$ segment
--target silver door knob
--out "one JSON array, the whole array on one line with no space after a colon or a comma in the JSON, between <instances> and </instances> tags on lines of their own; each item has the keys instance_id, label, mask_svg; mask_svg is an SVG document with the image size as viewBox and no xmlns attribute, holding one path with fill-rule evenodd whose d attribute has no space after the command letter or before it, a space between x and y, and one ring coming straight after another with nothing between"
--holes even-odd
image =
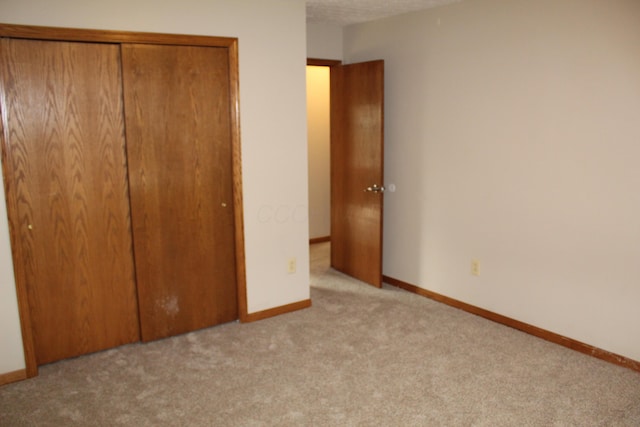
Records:
<instances>
[{"instance_id":1,"label":"silver door knob","mask_svg":"<svg viewBox=\"0 0 640 427\"><path fill-rule=\"evenodd\" d=\"M378 186L377 184L373 184L372 186L366 188L364 191L367 192L381 193L384 192L385 188L382 186Z\"/></svg>"}]
</instances>

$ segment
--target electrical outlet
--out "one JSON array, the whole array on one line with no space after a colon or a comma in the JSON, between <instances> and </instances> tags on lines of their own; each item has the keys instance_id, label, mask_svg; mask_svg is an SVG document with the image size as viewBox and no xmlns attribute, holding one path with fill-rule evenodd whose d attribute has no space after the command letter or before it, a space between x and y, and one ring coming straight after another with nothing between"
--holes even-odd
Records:
<instances>
[{"instance_id":1,"label":"electrical outlet","mask_svg":"<svg viewBox=\"0 0 640 427\"><path fill-rule=\"evenodd\" d=\"M471 263L471 274L474 276L479 276L480 274L480 261L476 259L473 259Z\"/></svg>"},{"instance_id":2,"label":"electrical outlet","mask_svg":"<svg viewBox=\"0 0 640 427\"><path fill-rule=\"evenodd\" d=\"M296 258L294 257L290 258L289 257L287 264L287 272L288 274L292 274L296 272Z\"/></svg>"}]
</instances>

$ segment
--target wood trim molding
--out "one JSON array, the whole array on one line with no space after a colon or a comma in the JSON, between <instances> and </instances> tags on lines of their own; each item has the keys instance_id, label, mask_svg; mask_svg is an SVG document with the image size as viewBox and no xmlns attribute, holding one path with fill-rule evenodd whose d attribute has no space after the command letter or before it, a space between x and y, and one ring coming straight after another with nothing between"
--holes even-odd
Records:
<instances>
[{"instance_id":1,"label":"wood trim molding","mask_svg":"<svg viewBox=\"0 0 640 427\"><path fill-rule=\"evenodd\" d=\"M311 307L312 304L310 299L306 299L298 302L285 305L249 314L246 317L242 322L252 322L269 318L299 310Z\"/></svg>"},{"instance_id":2,"label":"wood trim molding","mask_svg":"<svg viewBox=\"0 0 640 427\"><path fill-rule=\"evenodd\" d=\"M102 30L22 25L4 24L0 23L0 36L15 38L48 40L111 43L134 43L202 46L228 47L237 42L237 38L189 35L139 32Z\"/></svg>"},{"instance_id":3,"label":"wood trim molding","mask_svg":"<svg viewBox=\"0 0 640 427\"><path fill-rule=\"evenodd\" d=\"M308 58L307 61L307 65L312 66L330 66L342 65L342 61L338 60L330 60L314 58Z\"/></svg>"},{"instance_id":4,"label":"wood trim molding","mask_svg":"<svg viewBox=\"0 0 640 427\"><path fill-rule=\"evenodd\" d=\"M98 30L18 25L0 23L0 37L48 40L108 43L138 43L220 47L228 49L230 84L231 134L235 235L236 275L238 302L238 316L241 321L247 321L246 262L245 255L244 236L240 130L238 38L154 33ZM26 367L26 378L35 377L38 372L28 300L24 266L20 260L25 259L19 249L20 245L14 243L18 238L17 229L12 221L11 212L17 212L17 203L10 179L10 162L7 157L8 149L8 136L1 125L7 120L5 116L0 122L0 150L9 218L9 225L17 295Z\"/></svg>"},{"instance_id":5,"label":"wood trim molding","mask_svg":"<svg viewBox=\"0 0 640 427\"><path fill-rule=\"evenodd\" d=\"M26 369L22 369L16 371L0 374L0 386L15 382L24 380L28 378Z\"/></svg>"},{"instance_id":6,"label":"wood trim molding","mask_svg":"<svg viewBox=\"0 0 640 427\"><path fill-rule=\"evenodd\" d=\"M235 246L236 258L236 277L238 308L238 315L241 322L248 314L246 284L246 269L244 225L243 191L242 178L240 117L239 68L238 42L235 38L228 48L229 52L230 94L232 106L231 127L233 191L234 203Z\"/></svg>"},{"instance_id":7,"label":"wood trim molding","mask_svg":"<svg viewBox=\"0 0 640 427\"><path fill-rule=\"evenodd\" d=\"M326 242L330 242L331 240L331 236L324 236L322 237L312 238L309 240L309 244L313 244Z\"/></svg>"},{"instance_id":8,"label":"wood trim molding","mask_svg":"<svg viewBox=\"0 0 640 427\"><path fill-rule=\"evenodd\" d=\"M581 342L555 333L472 305L416 286L388 276L383 276L384 282L391 285L445 304L450 306L521 331L545 340L614 364L640 372L640 361L636 361Z\"/></svg>"}]
</instances>

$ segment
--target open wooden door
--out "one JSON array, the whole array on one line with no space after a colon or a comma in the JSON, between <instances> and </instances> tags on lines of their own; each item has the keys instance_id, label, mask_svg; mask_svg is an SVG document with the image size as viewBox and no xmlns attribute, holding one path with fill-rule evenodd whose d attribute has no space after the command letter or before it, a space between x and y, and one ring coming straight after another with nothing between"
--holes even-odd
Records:
<instances>
[{"instance_id":1,"label":"open wooden door","mask_svg":"<svg viewBox=\"0 0 640 427\"><path fill-rule=\"evenodd\" d=\"M380 60L368 62L331 67L331 266L335 269L377 287L382 287L382 231L383 209L383 145L384 62Z\"/></svg>"}]
</instances>

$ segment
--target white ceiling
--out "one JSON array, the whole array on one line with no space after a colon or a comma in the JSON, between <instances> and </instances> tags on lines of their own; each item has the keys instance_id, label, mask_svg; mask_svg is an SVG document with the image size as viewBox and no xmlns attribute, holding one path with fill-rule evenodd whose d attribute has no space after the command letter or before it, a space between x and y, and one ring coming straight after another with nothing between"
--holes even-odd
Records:
<instances>
[{"instance_id":1,"label":"white ceiling","mask_svg":"<svg viewBox=\"0 0 640 427\"><path fill-rule=\"evenodd\" d=\"M439 6L461 1L463 0L306 0L306 6L307 22L333 24L341 26L373 20L400 14Z\"/></svg>"}]
</instances>

